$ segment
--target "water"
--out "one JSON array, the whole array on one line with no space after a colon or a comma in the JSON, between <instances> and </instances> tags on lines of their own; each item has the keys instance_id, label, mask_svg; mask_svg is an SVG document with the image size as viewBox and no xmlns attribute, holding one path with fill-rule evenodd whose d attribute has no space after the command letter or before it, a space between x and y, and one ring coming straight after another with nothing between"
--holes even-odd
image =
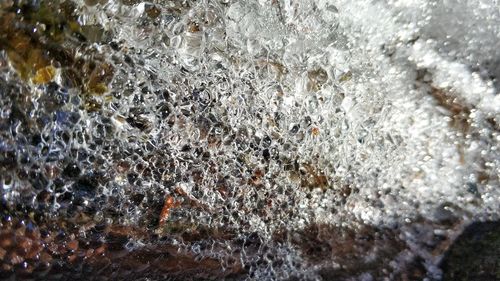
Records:
<instances>
[{"instance_id":1,"label":"water","mask_svg":"<svg viewBox=\"0 0 500 281\"><path fill-rule=\"evenodd\" d=\"M166 253L179 260L186 273L196 277L272 279L326 279L336 276L347 279L441 278L440 259L449 244L470 221L498 219L500 156L498 74L500 11L497 1L318 1L110 1L2 3L0 38L1 177L2 213L18 220L33 221L39 229L68 233L61 241L70 245L71 250L51 250L46 239L36 260L24 257L19 245L6 247L2 265L6 274L25 274L26 268L39 269L41 256L52 274L82 274L75 264L92 256L93 262L82 263L95 275L105 259L126 274L129 265L138 277L182 276L168 257L144 269L148 257ZM65 261L63 269L52 268L48 257ZM4 221L2 233L15 233L17 228ZM75 240L86 247L75 250ZM134 252L146 258L134 259Z\"/></svg>"}]
</instances>

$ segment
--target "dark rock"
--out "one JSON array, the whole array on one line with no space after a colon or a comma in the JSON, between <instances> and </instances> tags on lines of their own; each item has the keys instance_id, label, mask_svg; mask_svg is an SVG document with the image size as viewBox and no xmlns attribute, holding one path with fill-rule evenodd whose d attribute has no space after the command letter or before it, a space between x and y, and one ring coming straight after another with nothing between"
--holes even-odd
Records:
<instances>
[{"instance_id":1,"label":"dark rock","mask_svg":"<svg viewBox=\"0 0 500 281\"><path fill-rule=\"evenodd\" d=\"M443 271L443 280L457 281L464 280L491 281L500 280L500 221L493 221L491 222L476 222L469 225L466 229L456 240L446 253L441 263L441 267Z\"/></svg>"}]
</instances>

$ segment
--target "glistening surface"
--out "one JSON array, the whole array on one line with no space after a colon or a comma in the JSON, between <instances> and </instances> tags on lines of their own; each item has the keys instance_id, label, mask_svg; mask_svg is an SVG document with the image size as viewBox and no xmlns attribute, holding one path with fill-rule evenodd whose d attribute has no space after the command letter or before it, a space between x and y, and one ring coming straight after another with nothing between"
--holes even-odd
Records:
<instances>
[{"instance_id":1,"label":"glistening surface","mask_svg":"<svg viewBox=\"0 0 500 281\"><path fill-rule=\"evenodd\" d=\"M500 279L500 266L491 253L475 269L488 273L457 275L457 249L451 246L469 223L499 220L500 123L500 7L498 1L381 1L271 0L155 1L121 0L11 1L0 2L0 185L2 218L0 240L1 277L66 279L91 278L210 279L297 280L434 280L472 276L489 280ZM493 227L477 227L492 247L500 242Z\"/></svg>"}]
</instances>

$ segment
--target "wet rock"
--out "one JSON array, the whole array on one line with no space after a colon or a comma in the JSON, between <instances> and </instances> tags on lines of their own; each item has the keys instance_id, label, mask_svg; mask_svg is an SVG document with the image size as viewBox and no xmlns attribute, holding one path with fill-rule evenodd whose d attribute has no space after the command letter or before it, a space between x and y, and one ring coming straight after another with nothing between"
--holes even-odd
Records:
<instances>
[{"instance_id":1,"label":"wet rock","mask_svg":"<svg viewBox=\"0 0 500 281\"><path fill-rule=\"evenodd\" d=\"M500 221L490 221L488 222L475 222L469 225L459 237L453 243L445 254L441 263L441 267L443 271L443 280L500 280Z\"/></svg>"}]
</instances>

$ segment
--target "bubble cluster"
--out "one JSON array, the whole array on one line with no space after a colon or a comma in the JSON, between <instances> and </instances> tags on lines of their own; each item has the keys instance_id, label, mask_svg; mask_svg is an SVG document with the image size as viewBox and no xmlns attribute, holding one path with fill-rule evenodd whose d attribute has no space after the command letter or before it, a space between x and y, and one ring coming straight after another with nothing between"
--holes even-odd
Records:
<instances>
[{"instance_id":1,"label":"bubble cluster","mask_svg":"<svg viewBox=\"0 0 500 281\"><path fill-rule=\"evenodd\" d=\"M352 278L361 280L411 278L440 278L439 257L469 220L498 219L500 159L498 148L500 126L497 66L487 64L499 54L496 48L479 48L498 44L499 14L491 11L483 30L478 14L484 8L424 1L185 1L67 1L10 1L1 5L0 40L0 185L2 221L0 239L1 271L18 276L39 271L65 279L91 272L117 280L131 273L137 278L249 278L259 280ZM457 29L442 12L450 10L473 23L475 30ZM100 267L117 269L115 273L99 271ZM14 48L24 43L31 51ZM449 30L435 30L441 23Z\"/></svg>"}]
</instances>

